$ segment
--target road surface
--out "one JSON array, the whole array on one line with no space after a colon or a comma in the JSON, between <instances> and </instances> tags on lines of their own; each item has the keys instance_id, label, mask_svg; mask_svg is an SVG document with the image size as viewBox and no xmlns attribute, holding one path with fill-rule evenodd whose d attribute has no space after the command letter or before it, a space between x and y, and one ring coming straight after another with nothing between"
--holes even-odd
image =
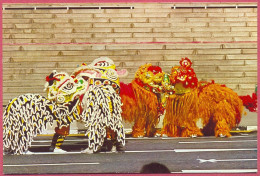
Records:
<instances>
[{"instance_id":1,"label":"road surface","mask_svg":"<svg viewBox=\"0 0 260 176\"><path fill-rule=\"evenodd\" d=\"M139 173L143 165L153 162L160 163L168 167L171 173L257 173L257 132L253 133L246 133L236 134L229 138L216 138L212 136L208 137L188 138L135 138L127 137L126 141L125 152L121 153L102 152L94 154L83 154L79 152L87 146L87 140L82 136L68 136L63 145L63 149L69 151L64 154L57 154L47 151L51 142L51 136L37 136L32 144L30 150L34 152L32 155L3 155L3 170L5 174L44 174L67 173Z\"/></svg>"}]
</instances>

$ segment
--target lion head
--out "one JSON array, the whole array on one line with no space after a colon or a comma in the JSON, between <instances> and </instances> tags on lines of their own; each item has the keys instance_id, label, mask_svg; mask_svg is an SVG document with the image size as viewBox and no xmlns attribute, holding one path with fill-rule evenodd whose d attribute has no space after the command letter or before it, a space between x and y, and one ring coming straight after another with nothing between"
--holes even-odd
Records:
<instances>
[{"instance_id":1,"label":"lion head","mask_svg":"<svg viewBox=\"0 0 260 176\"><path fill-rule=\"evenodd\" d=\"M75 101L75 93L80 92L85 86L86 88L86 84L84 84L83 80L79 79L81 80L76 79L74 76L71 76L64 72L58 72L54 70L50 75L46 77L46 81L47 81L45 85L45 89L47 93L47 98L52 101L54 101L59 104L66 104L72 102L74 99Z\"/></svg>"},{"instance_id":2,"label":"lion head","mask_svg":"<svg viewBox=\"0 0 260 176\"><path fill-rule=\"evenodd\" d=\"M120 88L119 77L124 75L127 73L125 70L117 71L114 62L110 59L106 57L100 57L102 58L95 59L92 63L88 65L84 63L79 67L70 75L64 72L58 72L54 70L50 75L45 78L47 82L45 86L45 90L47 91L48 99L57 103L62 104L60 103L66 104L71 102L78 98L82 98L87 91L90 85L100 86L104 86L109 85L113 87L115 91L119 93Z\"/></svg>"},{"instance_id":3,"label":"lion head","mask_svg":"<svg viewBox=\"0 0 260 176\"><path fill-rule=\"evenodd\" d=\"M135 74L135 79L138 84L145 89L155 93L159 93L163 91L162 81L163 83L165 73L162 70L159 66L154 66L151 64L147 64L140 66L136 73Z\"/></svg>"},{"instance_id":4,"label":"lion head","mask_svg":"<svg viewBox=\"0 0 260 176\"><path fill-rule=\"evenodd\" d=\"M175 90L175 94L183 94L189 92L190 92L190 90L198 86L198 80L194 71L192 67L191 69L192 62L186 57L187 58L182 58L182 60L180 62L180 66L175 66L171 69L170 80L171 85L173 85Z\"/></svg>"},{"instance_id":5,"label":"lion head","mask_svg":"<svg viewBox=\"0 0 260 176\"><path fill-rule=\"evenodd\" d=\"M110 85L115 89L117 93L119 93L120 87L119 77L122 77L127 75L127 71L124 69L118 71L114 63L110 58L106 57L102 57L95 59L92 63L88 65L84 62L79 68L75 69L75 70L72 75L76 77L77 78L82 78L86 81L91 78L91 84L98 86L106 85Z\"/></svg>"}]
</instances>

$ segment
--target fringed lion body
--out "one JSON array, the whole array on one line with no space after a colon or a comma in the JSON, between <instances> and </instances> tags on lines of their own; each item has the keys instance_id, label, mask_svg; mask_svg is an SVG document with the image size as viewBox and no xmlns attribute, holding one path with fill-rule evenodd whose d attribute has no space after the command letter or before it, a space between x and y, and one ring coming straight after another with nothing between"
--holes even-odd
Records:
<instances>
[{"instance_id":1,"label":"fringed lion body","mask_svg":"<svg viewBox=\"0 0 260 176\"><path fill-rule=\"evenodd\" d=\"M135 105L137 110L138 114L134 120L135 122L133 128L132 136L135 137L142 136L144 135L144 131L146 128L146 132L145 136L153 136L155 132L155 126L157 125L158 121L158 114L157 110L158 104L157 96L153 93L149 91L148 91L141 87L134 81L132 81L132 85L134 93L135 93L136 99L137 104Z\"/></svg>"},{"instance_id":2,"label":"fringed lion body","mask_svg":"<svg viewBox=\"0 0 260 176\"><path fill-rule=\"evenodd\" d=\"M243 110L243 102L239 97L236 92L231 89L219 84L215 84L209 83L208 85L202 86L202 90L199 93L199 103L198 112L199 116L203 121L203 127L204 125L203 133L208 135L212 134L212 130L209 129L214 129L214 133L216 137L222 135L227 137L231 136L230 130L240 123L241 117Z\"/></svg>"},{"instance_id":3,"label":"fringed lion body","mask_svg":"<svg viewBox=\"0 0 260 176\"><path fill-rule=\"evenodd\" d=\"M229 131L239 123L241 119L241 115L243 111L243 104L240 98L235 92L228 88L224 86L218 84L214 84L208 83L208 85L194 89L190 92L182 95L171 95L168 97L166 111L162 133L172 137L184 137L208 135L213 135L213 134L217 137L222 135L227 137L231 136ZM198 126L202 126L202 133Z\"/></svg>"},{"instance_id":4,"label":"fringed lion body","mask_svg":"<svg viewBox=\"0 0 260 176\"><path fill-rule=\"evenodd\" d=\"M123 120L134 123L132 130L132 137L154 136L156 132L155 128L159 121L161 103L160 102L161 96L159 92L159 84L157 87L157 83L161 83L163 75L160 67L153 66L150 64L146 64L141 66L136 73L135 79L129 84L121 83L121 90L120 94L122 103L123 103L122 110L123 111L122 116Z\"/></svg>"},{"instance_id":5,"label":"fringed lion body","mask_svg":"<svg viewBox=\"0 0 260 176\"><path fill-rule=\"evenodd\" d=\"M243 109L243 102L235 92L229 88L219 84L202 82L198 82L196 76L191 67L191 61L186 58L181 61L181 67L173 67L171 75L171 82L175 87L175 94L168 97L167 101L166 112L163 124L162 135L165 135L173 137L187 137L207 135L224 136L228 137L231 136L230 131L233 128L240 122ZM202 131L199 129L202 128Z\"/></svg>"},{"instance_id":6,"label":"fringed lion body","mask_svg":"<svg viewBox=\"0 0 260 176\"><path fill-rule=\"evenodd\" d=\"M197 118L196 116L198 113L198 102L199 97L198 96L196 88L193 92L190 92L183 95L173 94L175 95L170 95L167 100L166 113L164 119L162 133L170 137L177 137L181 136L184 137L194 135L192 134L203 135L200 131L196 126L196 122Z\"/></svg>"}]
</instances>

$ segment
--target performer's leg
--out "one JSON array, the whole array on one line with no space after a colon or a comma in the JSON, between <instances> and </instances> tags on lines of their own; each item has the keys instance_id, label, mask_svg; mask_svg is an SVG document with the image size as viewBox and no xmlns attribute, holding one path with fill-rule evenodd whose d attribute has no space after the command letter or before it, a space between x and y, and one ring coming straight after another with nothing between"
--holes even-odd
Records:
<instances>
[{"instance_id":1,"label":"performer's leg","mask_svg":"<svg viewBox=\"0 0 260 176\"><path fill-rule=\"evenodd\" d=\"M55 148L58 138L60 135L57 133L55 133L52 139L51 147L49 149L50 152L53 152Z\"/></svg>"},{"instance_id":2,"label":"performer's leg","mask_svg":"<svg viewBox=\"0 0 260 176\"><path fill-rule=\"evenodd\" d=\"M181 133L181 137L194 137L203 136L202 132L201 131L196 125L197 124L188 124L182 129Z\"/></svg>"},{"instance_id":3,"label":"performer's leg","mask_svg":"<svg viewBox=\"0 0 260 176\"><path fill-rule=\"evenodd\" d=\"M196 137L201 136L203 135L200 129L197 125L196 123L197 119L197 113L195 110L194 115L192 112L188 114L188 118L183 121L183 125L181 133L181 137Z\"/></svg>"},{"instance_id":4,"label":"performer's leg","mask_svg":"<svg viewBox=\"0 0 260 176\"><path fill-rule=\"evenodd\" d=\"M180 137L180 128L177 126L171 123L166 123L168 124L164 124L162 129L161 132L162 137Z\"/></svg>"},{"instance_id":5,"label":"performer's leg","mask_svg":"<svg viewBox=\"0 0 260 176\"><path fill-rule=\"evenodd\" d=\"M52 151L57 152L67 152L65 151L60 148L63 143L65 139L65 138L69 133L70 126L66 126L68 127L62 127L60 130L59 127L56 127L55 129L55 133L52 140L51 147L50 146L49 151L54 152Z\"/></svg>"},{"instance_id":6,"label":"performer's leg","mask_svg":"<svg viewBox=\"0 0 260 176\"><path fill-rule=\"evenodd\" d=\"M146 122L146 118L143 116L139 116L136 120L134 125L132 129L132 137L144 137L144 133Z\"/></svg>"},{"instance_id":7,"label":"performer's leg","mask_svg":"<svg viewBox=\"0 0 260 176\"><path fill-rule=\"evenodd\" d=\"M155 126L156 128L157 123L156 120L152 120L151 122L147 122L146 127L146 136L149 137L153 137L156 133L157 132Z\"/></svg>"},{"instance_id":8,"label":"performer's leg","mask_svg":"<svg viewBox=\"0 0 260 176\"><path fill-rule=\"evenodd\" d=\"M111 130L110 129L111 136L111 140L112 146L111 151L114 152L121 152L125 151L125 150L122 143L117 141L117 133Z\"/></svg>"},{"instance_id":9,"label":"performer's leg","mask_svg":"<svg viewBox=\"0 0 260 176\"><path fill-rule=\"evenodd\" d=\"M230 133L231 129L227 123L225 119L221 119L223 120L217 121L215 129L215 136L218 137L230 137L231 135Z\"/></svg>"},{"instance_id":10,"label":"performer's leg","mask_svg":"<svg viewBox=\"0 0 260 176\"><path fill-rule=\"evenodd\" d=\"M231 136L230 132L233 127L235 127L236 123L236 116L237 112L235 110L228 102L224 100L225 101L220 102L216 105L215 114L214 112L213 120L215 123L216 124L215 129L215 136L218 137L229 137Z\"/></svg>"}]
</instances>

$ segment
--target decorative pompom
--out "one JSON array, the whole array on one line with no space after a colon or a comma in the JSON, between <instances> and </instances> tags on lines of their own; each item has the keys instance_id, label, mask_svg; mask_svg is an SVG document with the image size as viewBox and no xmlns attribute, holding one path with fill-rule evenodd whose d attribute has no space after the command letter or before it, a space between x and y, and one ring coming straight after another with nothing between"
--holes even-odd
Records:
<instances>
[{"instance_id":1,"label":"decorative pompom","mask_svg":"<svg viewBox=\"0 0 260 176\"><path fill-rule=\"evenodd\" d=\"M148 66L148 71L151 71L154 75L158 73L162 73L162 71L161 67L157 66L150 66L149 68Z\"/></svg>"},{"instance_id":2,"label":"decorative pompom","mask_svg":"<svg viewBox=\"0 0 260 176\"><path fill-rule=\"evenodd\" d=\"M243 101L243 105L251 112L257 112L257 97L256 93L252 93L252 97L249 96L251 95L241 96L240 95L240 99Z\"/></svg>"},{"instance_id":3,"label":"decorative pompom","mask_svg":"<svg viewBox=\"0 0 260 176\"><path fill-rule=\"evenodd\" d=\"M184 58L182 58L180 62L180 65L187 68L190 68L192 64L191 60L186 57Z\"/></svg>"}]
</instances>

